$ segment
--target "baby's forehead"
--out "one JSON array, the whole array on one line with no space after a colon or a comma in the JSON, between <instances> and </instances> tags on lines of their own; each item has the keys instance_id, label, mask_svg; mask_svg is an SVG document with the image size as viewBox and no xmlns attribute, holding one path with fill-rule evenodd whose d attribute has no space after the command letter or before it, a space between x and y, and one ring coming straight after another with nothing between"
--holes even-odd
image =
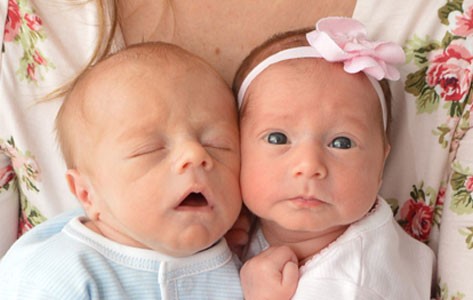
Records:
<instances>
[{"instance_id":1,"label":"baby's forehead","mask_svg":"<svg viewBox=\"0 0 473 300\"><path fill-rule=\"evenodd\" d=\"M347 85L355 87L359 89L370 89L371 87L369 80L363 73L350 74L345 71L342 64L338 63L331 63L322 59L314 58L303 58L279 62L270 66L255 78L248 90L257 90L262 86L267 86L271 92L273 86L278 82L286 83L290 81L296 82L300 89L316 89L333 88L334 85L342 88Z\"/></svg>"},{"instance_id":2,"label":"baby's forehead","mask_svg":"<svg viewBox=\"0 0 473 300\"><path fill-rule=\"evenodd\" d=\"M90 120L102 117L104 111L112 112L116 109L133 108L139 103L146 104L151 101L163 105L164 99L190 94L183 91L192 87L186 85L190 80L205 81L211 86L217 89L221 85L226 85L209 69L202 65L191 60L181 60L177 62L174 58L170 59L155 59L148 58L136 60L126 56L126 59L110 60L91 70L87 76L76 88L75 94L80 96L78 100L85 117ZM182 99L182 103L186 103L187 99Z\"/></svg>"},{"instance_id":3,"label":"baby's forehead","mask_svg":"<svg viewBox=\"0 0 473 300\"><path fill-rule=\"evenodd\" d=\"M296 99L302 95L311 95L312 102L317 103L325 101L335 106L345 107L347 101L355 103L360 102L374 104L378 103L378 98L368 78L362 73L350 74L346 72L341 64L327 62L320 59L309 58L284 61L271 65L258 76L254 80L248 91L249 91L248 97L245 101L250 106L256 106L258 103L264 107L266 102L271 102L271 99L285 99L292 104L284 109L295 108L297 103Z\"/></svg>"},{"instance_id":4,"label":"baby's forehead","mask_svg":"<svg viewBox=\"0 0 473 300\"><path fill-rule=\"evenodd\" d=\"M119 56L103 62L95 66L85 74L76 85L72 94L75 95L80 95L82 105L90 105L94 106L102 102L111 101L107 95L116 95L127 88L130 93L133 93L133 86L143 80L154 81L156 84L166 82L179 73L185 74L185 69L193 67L192 61L163 59L148 57L144 57L137 59L133 56ZM109 105L117 103L112 101ZM137 93L142 91L136 90Z\"/></svg>"}]
</instances>

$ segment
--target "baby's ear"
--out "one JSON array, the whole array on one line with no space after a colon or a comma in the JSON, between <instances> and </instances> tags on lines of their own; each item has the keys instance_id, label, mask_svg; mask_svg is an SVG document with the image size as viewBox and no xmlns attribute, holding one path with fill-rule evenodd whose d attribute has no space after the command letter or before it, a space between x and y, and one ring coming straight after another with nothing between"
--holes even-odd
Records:
<instances>
[{"instance_id":1,"label":"baby's ear","mask_svg":"<svg viewBox=\"0 0 473 300\"><path fill-rule=\"evenodd\" d=\"M79 201L89 216L91 212L93 216L94 206L94 202L92 197L93 193L93 188L90 183L90 181L86 175L82 174L76 169L70 169L66 171L66 179L69 188L71 192Z\"/></svg>"}]
</instances>

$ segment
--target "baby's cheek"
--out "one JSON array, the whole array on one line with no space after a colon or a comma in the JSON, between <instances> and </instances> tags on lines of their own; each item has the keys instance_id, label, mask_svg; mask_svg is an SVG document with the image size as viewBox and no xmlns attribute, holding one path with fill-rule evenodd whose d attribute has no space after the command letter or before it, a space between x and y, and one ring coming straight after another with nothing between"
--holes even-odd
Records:
<instances>
[{"instance_id":1,"label":"baby's cheek","mask_svg":"<svg viewBox=\"0 0 473 300\"><path fill-rule=\"evenodd\" d=\"M245 204L249 209L255 213L263 209L266 202L267 194L269 187L267 187L268 184L266 176L257 172L253 173L247 172L249 173L244 172L242 178L241 183L241 187L242 197Z\"/></svg>"}]
</instances>

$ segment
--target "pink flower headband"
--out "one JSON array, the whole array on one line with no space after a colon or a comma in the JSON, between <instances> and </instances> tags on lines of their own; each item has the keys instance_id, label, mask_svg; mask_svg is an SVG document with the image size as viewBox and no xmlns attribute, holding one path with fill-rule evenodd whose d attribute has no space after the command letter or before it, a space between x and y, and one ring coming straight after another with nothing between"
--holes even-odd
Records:
<instances>
[{"instance_id":1,"label":"pink flower headband","mask_svg":"<svg viewBox=\"0 0 473 300\"><path fill-rule=\"evenodd\" d=\"M267 68L272 65L282 61L301 58L322 58L330 62L343 62L344 70L348 73L353 74L361 71L365 73L370 80L379 98L382 107L384 127L386 130L387 122L387 112L384 94L378 81L382 79L397 80L400 78L400 74L394 65L404 63L405 57L403 50L400 46L392 42L374 41L368 41L366 30L362 23L350 18L340 17L328 17L318 21L316 25L316 29L306 34L306 38L310 45L292 48L280 51L268 57L252 69L243 81L238 93L238 105L241 107L246 92L252 81L262 72Z\"/></svg>"}]
</instances>

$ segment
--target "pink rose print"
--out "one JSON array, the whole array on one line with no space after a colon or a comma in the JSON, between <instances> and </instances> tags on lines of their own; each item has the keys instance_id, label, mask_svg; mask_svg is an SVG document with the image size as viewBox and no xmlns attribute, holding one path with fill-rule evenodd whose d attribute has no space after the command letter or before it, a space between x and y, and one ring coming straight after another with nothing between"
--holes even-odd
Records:
<instances>
[{"instance_id":1,"label":"pink rose print","mask_svg":"<svg viewBox=\"0 0 473 300\"><path fill-rule=\"evenodd\" d=\"M468 193L469 191L469 193L473 192L473 176L468 176L465 182L465 187Z\"/></svg>"},{"instance_id":2,"label":"pink rose print","mask_svg":"<svg viewBox=\"0 0 473 300\"><path fill-rule=\"evenodd\" d=\"M427 205L423 202L417 202L413 199L409 199L402 208L400 212L400 216L403 221L401 225L407 233L418 240L423 242L428 241L429 236L432 228L433 212L433 208Z\"/></svg>"},{"instance_id":3,"label":"pink rose print","mask_svg":"<svg viewBox=\"0 0 473 300\"><path fill-rule=\"evenodd\" d=\"M27 152L26 154L20 151L15 145L13 139L12 139L3 145L0 144L0 149L4 151L11 159L12 166L18 175L18 176L26 186L25 187L29 190L39 191L36 185L36 182L41 181L41 173L38 165L35 159L31 154Z\"/></svg>"},{"instance_id":4,"label":"pink rose print","mask_svg":"<svg viewBox=\"0 0 473 300\"><path fill-rule=\"evenodd\" d=\"M33 60L39 65L46 65L47 63L43 56L42 57L41 53L37 50L36 49L33 55Z\"/></svg>"},{"instance_id":5,"label":"pink rose print","mask_svg":"<svg viewBox=\"0 0 473 300\"><path fill-rule=\"evenodd\" d=\"M18 231L17 236L19 237L34 227L27 215L26 215L24 211L22 211L20 215L18 227Z\"/></svg>"},{"instance_id":6,"label":"pink rose print","mask_svg":"<svg viewBox=\"0 0 473 300\"><path fill-rule=\"evenodd\" d=\"M41 180L41 173L38 165L34 157L30 151L21 151L15 144L13 137L10 137L7 141L0 139L0 151L10 157L11 165L0 168L0 192L7 190L12 186L8 183L16 177L18 185L22 194L19 198L21 207L18 231L18 236L46 220L42 213L34 206L29 202L24 191L25 189L32 192L39 192L38 184Z\"/></svg>"},{"instance_id":7,"label":"pink rose print","mask_svg":"<svg viewBox=\"0 0 473 300\"><path fill-rule=\"evenodd\" d=\"M34 81L36 80L35 71L35 65L31 63L29 64L28 65L26 70L27 72L27 77Z\"/></svg>"},{"instance_id":8,"label":"pink rose print","mask_svg":"<svg viewBox=\"0 0 473 300\"><path fill-rule=\"evenodd\" d=\"M443 206L444 204L445 196L446 192L446 188L445 187L441 187L438 192L438 193L436 201L436 206Z\"/></svg>"},{"instance_id":9,"label":"pink rose print","mask_svg":"<svg viewBox=\"0 0 473 300\"><path fill-rule=\"evenodd\" d=\"M12 166L10 165L7 166L2 168L0 168L0 188L3 187L12 180L15 176L15 174Z\"/></svg>"},{"instance_id":10,"label":"pink rose print","mask_svg":"<svg viewBox=\"0 0 473 300\"><path fill-rule=\"evenodd\" d=\"M427 71L427 76L426 80L428 85L435 88L436 92L446 101L459 101L463 99L467 93L470 87L472 74L472 66L471 64L473 56L469 50L465 47L466 41L462 40L452 42L445 50L435 51L430 59L432 63Z\"/></svg>"},{"instance_id":11,"label":"pink rose print","mask_svg":"<svg viewBox=\"0 0 473 300\"><path fill-rule=\"evenodd\" d=\"M24 17L26 21L27 26L33 31L38 31L41 29L42 21L38 16L32 14L26 13L25 13Z\"/></svg>"},{"instance_id":12,"label":"pink rose print","mask_svg":"<svg viewBox=\"0 0 473 300\"><path fill-rule=\"evenodd\" d=\"M8 0L8 13L5 28L5 34L4 41L16 44L23 49L23 55L20 59L17 73L21 80L26 80L31 83L36 83L40 80L44 79L43 72L55 67L43 54L39 48L40 42L45 40L46 36L44 32L42 19L36 13L30 1L18 0Z\"/></svg>"},{"instance_id":13,"label":"pink rose print","mask_svg":"<svg viewBox=\"0 0 473 300\"><path fill-rule=\"evenodd\" d=\"M13 0L9 0L8 5L8 11L5 25L4 34L4 39L6 42L13 41L16 37L18 34L20 28L21 22L21 18L18 4L17 2Z\"/></svg>"},{"instance_id":14,"label":"pink rose print","mask_svg":"<svg viewBox=\"0 0 473 300\"><path fill-rule=\"evenodd\" d=\"M473 1L463 0L463 12L457 11L450 13L448 18L451 30L453 34L463 37L467 37L473 33Z\"/></svg>"}]
</instances>

